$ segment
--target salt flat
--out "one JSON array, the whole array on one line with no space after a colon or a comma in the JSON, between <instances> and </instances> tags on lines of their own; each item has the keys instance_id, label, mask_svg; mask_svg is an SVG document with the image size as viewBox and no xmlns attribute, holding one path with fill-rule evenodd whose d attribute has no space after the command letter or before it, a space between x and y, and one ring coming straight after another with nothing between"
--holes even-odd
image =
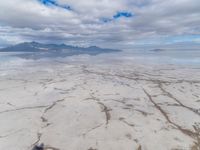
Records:
<instances>
[{"instance_id":1,"label":"salt flat","mask_svg":"<svg viewBox=\"0 0 200 150\"><path fill-rule=\"evenodd\" d=\"M9 70L1 70L0 83L0 150L31 150L33 146L40 143L44 143L45 149L54 150L158 150L200 150L200 68L192 68L173 66L150 66L120 62L111 64L91 63L74 63L57 61L51 64L45 64L27 65Z\"/></svg>"}]
</instances>

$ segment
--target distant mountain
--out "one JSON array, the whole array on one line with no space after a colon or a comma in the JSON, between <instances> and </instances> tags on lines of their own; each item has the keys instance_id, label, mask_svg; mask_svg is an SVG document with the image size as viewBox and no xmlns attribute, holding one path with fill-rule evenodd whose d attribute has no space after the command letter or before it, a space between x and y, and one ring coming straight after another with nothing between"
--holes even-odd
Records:
<instances>
[{"instance_id":1,"label":"distant mountain","mask_svg":"<svg viewBox=\"0 0 200 150\"><path fill-rule=\"evenodd\" d=\"M64 57L76 55L86 54L91 55L96 55L104 53L120 52L122 50L118 50L102 48L94 46L89 47L85 48L81 47L77 47L63 44L45 44L34 42L26 42L24 43L23 43L12 46L5 48L0 49L0 52L21 52L19 53L14 54L15 56L27 59L36 59L47 58Z\"/></svg>"},{"instance_id":2,"label":"distant mountain","mask_svg":"<svg viewBox=\"0 0 200 150\"><path fill-rule=\"evenodd\" d=\"M94 54L112 52L118 52L121 50L107 49L101 48L94 46L89 47L85 48L81 47L77 47L63 44L44 44L36 42L26 42L24 43L23 43L8 47L0 49L0 52L67 52L67 53L71 52L88 53Z\"/></svg>"},{"instance_id":3,"label":"distant mountain","mask_svg":"<svg viewBox=\"0 0 200 150\"><path fill-rule=\"evenodd\" d=\"M154 49L149 51L158 52L162 52L166 50L164 49Z\"/></svg>"}]
</instances>

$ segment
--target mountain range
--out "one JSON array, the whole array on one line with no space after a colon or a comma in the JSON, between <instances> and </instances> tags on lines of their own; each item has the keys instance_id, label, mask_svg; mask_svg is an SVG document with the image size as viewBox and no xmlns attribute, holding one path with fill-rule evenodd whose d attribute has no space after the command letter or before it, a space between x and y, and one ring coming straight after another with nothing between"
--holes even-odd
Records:
<instances>
[{"instance_id":1,"label":"mountain range","mask_svg":"<svg viewBox=\"0 0 200 150\"><path fill-rule=\"evenodd\" d=\"M36 42L26 42L22 43L4 48L0 49L0 52L21 52L14 55L16 56L28 59L37 59L49 57L55 58L53 57L65 57L69 56L85 54L92 55L96 55L104 53L120 52L122 50L116 50L112 49L102 48L95 46L88 47L84 48L85 47L79 47L62 44L44 44Z\"/></svg>"},{"instance_id":2,"label":"mountain range","mask_svg":"<svg viewBox=\"0 0 200 150\"><path fill-rule=\"evenodd\" d=\"M121 50L108 49L102 48L96 46L86 47L88 48L72 46L63 44L44 44L36 42L23 42L25 43L16 44L18 45L11 46L4 48L0 49L0 52L74 52L87 53L96 54L104 52L104 53L111 52L117 52Z\"/></svg>"}]
</instances>

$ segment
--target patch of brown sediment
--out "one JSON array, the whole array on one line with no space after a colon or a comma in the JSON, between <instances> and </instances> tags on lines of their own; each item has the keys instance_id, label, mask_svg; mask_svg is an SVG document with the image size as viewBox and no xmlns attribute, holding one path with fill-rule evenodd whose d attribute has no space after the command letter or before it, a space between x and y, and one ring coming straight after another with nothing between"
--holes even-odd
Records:
<instances>
[{"instance_id":1,"label":"patch of brown sediment","mask_svg":"<svg viewBox=\"0 0 200 150\"><path fill-rule=\"evenodd\" d=\"M45 146L44 149L45 150L60 150L60 149L53 147L49 146Z\"/></svg>"},{"instance_id":2,"label":"patch of brown sediment","mask_svg":"<svg viewBox=\"0 0 200 150\"><path fill-rule=\"evenodd\" d=\"M109 121L111 118L111 114L110 113L111 109L108 109L108 108L104 103L100 102L97 103L99 104L103 107L102 111L105 113L106 121L106 125L108 125Z\"/></svg>"},{"instance_id":3,"label":"patch of brown sediment","mask_svg":"<svg viewBox=\"0 0 200 150\"><path fill-rule=\"evenodd\" d=\"M131 74L121 74L105 72L102 72L90 70L86 67L82 67L83 72L89 74L93 74L105 77L106 76L115 77L122 78L130 80L139 81L145 81L155 83L159 82L160 83L170 84L171 83L181 83L185 82L191 84L200 83L200 80L188 80L184 79L176 80L169 80L171 81L167 80L157 79L151 78L147 78L143 75L146 73L138 74L133 73ZM173 69L168 69L171 70ZM132 75L134 76L129 76Z\"/></svg>"},{"instance_id":4,"label":"patch of brown sediment","mask_svg":"<svg viewBox=\"0 0 200 150\"><path fill-rule=\"evenodd\" d=\"M142 146L140 144L137 149L138 150L142 150Z\"/></svg>"},{"instance_id":5,"label":"patch of brown sediment","mask_svg":"<svg viewBox=\"0 0 200 150\"><path fill-rule=\"evenodd\" d=\"M52 103L52 105L51 105L45 109L44 113L46 113L60 102L64 101L66 99L60 99L62 100L58 100Z\"/></svg>"},{"instance_id":6,"label":"patch of brown sediment","mask_svg":"<svg viewBox=\"0 0 200 150\"><path fill-rule=\"evenodd\" d=\"M45 123L46 123L45 126L41 127L44 128L45 128L49 126L50 125L52 124L50 123L49 123L47 118L44 117L44 116L48 111L52 109L59 103L64 101L66 99L60 99L62 100L58 100L54 102L45 109L41 117L40 118L44 124Z\"/></svg>"},{"instance_id":7,"label":"patch of brown sediment","mask_svg":"<svg viewBox=\"0 0 200 150\"><path fill-rule=\"evenodd\" d=\"M130 80L139 81L144 81L156 83L157 82L169 84L172 83L182 83L184 82L192 84L195 83L200 83L200 80L184 80L186 79L174 80L170 81L158 79L149 78L143 77L144 78L140 77L145 75L141 74L137 74L137 75L133 73L135 75L133 76L120 74L105 72L107 73L103 72L99 72L91 70L88 70L87 67L83 67L85 68L82 68L83 72L88 74L92 74L99 75L104 77L106 76L115 77L122 78Z\"/></svg>"},{"instance_id":8,"label":"patch of brown sediment","mask_svg":"<svg viewBox=\"0 0 200 150\"><path fill-rule=\"evenodd\" d=\"M134 107L134 105L132 104L126 104L127 107Z\"/></svg>"},{"instance_id":9,"label":"patch of brown sediment","mask_svg":"<svg viewBox=\"0 0 200 150\"><path fill-rule=\"evenodd\" d=\"M138 109L133 109L138 112L140 112L143 116L147 117L145 116L152 115L152 114L146 112Z\"/></svg>"},{"instance_id":10,"label":"patch of brown sediment","mask_svg":"<svg viewBox=\"0 0 200 150\"><path fill-rule=\"evenodd\" d=\"M122 109L126 110L130 110L132 108L128 107L123 107Z\"/></svg>"},{"instance_id":11,"label":"patch of brown sediment","mask_svg":"<svg viewBox=\"0 0 200 150\"><path fill-rule=\"evenodd\" d=\"M114 74L101 72L97 72L89 70L88 71L85 67L83 70L84 73L94 74L99 75L105 77L106 76L115 77L122 78L130 80L139 81L139 80L144 81L156 82L157 81L164 83L172 83L169 81L156 80L152 79L140 78L139 76L133 77L128 76L119 74Z\"/></svg>"},{"instance_id":12,"label":"patch of brown sediment","mask_svg":"<svg viewBox=\"0 0 200 150\"><path fill-rule=\"evenodd\" d=\"M51 105L47 106L42 106L23 108L24 109L30 109L37 108L41 108L45 107L46 109L45 108L43 115L39 118L41 119L43 123L45 123L47 124L43 127L42 128L46 127L50 125L50 123L48 123L48 119L44 117L45 113L46 113L50 110L55 106L58 105L56 104L63 101L66 99L60 99L62 100L58 100L52 103ZM39 143L42 135L43 134L38 132L37 134L37 138L36 142L33 143L30 147L32 148ZM47 146L49 147L45 147L44 150L59 150L59 149L51 147Z\"/></svg>"},{"instance_id":13,"label":"patch of brown sediment","mask_svg":"<svg viewBox=\"0 0 200 150\"><path fill-rule=\"evenodd\" d=\"M41 116L42 123L46 123L45 124L42 128L45 128L51 125L53 123L49 123L48 120L49 119L44 118L46 117Z\"/></svg>"},{"instance_id":14,"label":"patch of brown sediment","mask_svg":"<svg viewBox=\"0 0 200 150\"><path fill-rule=\"evenodd\" d=\"M193 131L189 129L184 128L172 121L166 112L155 102L150 94L144 89L143 90L144 92L150 101L155 107L156 109L160 111L160 112L167 121L169 123L173 125L173 126L184 134L196 140L195 142L199 143L198 142L198 140L197 140L200 136L198 132L194 131Z\"/></svg>"},{"instance_id":15,"label":"patch of brown sediment","mask_svg":"<svg viewBox=\"0 0 200 150\"><path fill-rule=\"evenodd\" d=\"M118 119L127 125L131 127L134 127L135 125L130 123L125 120L125 118L122 118L122 117Z\"/></svg>"},{"instance_id":16,"label":"patch of brown sediment","mask_svg":"<svg viewBox=\"0 0 200 150\"><path fill-rule=\"evenodd\" d=\"M42 122L48 122L48 120L44 117L42 116L41 118Z\"/></svg>"},{"instance_id":17,"label":"patch of brown sediment","mask_svg":"<svg viewBox=\"0 0 200 150\"><path fill-rule=\"evenodd\" d=\"M180 106L185 108L191 111L200 116L200 113L197 109L187 106L180 102L180 100L179 100L169 92L164 89L161 83L158 83L159 90L160 89L163 93L164 95L172 99L177 102Z\"/></svg>"},{"instance_id":18,"label":"patch of brown sediment","mask_svg":"<svg viewBox=\"0 0 200 150\"><path fill-rule=\"evenodd\" d=\"M198 135L196 138L196 140L191 148L191 150L200 150L200 124L195 123L195 125L193 127L195 131Z\"/></svg>"},{"instance_id":19,"label":"patch of brown sediment","mask_svg":"<svg viewBox=\"0 0 200 150\"><path fill-rule=\"evenodd\" d=\"M111 114L110 113L111 109L110 109L103 103L99 101L101 100L93 96L93 95L92 93L90 98L86 98L85 100L91 100L95 101L99 106L100 104L101 109L102 107L102 112L106 113L105 114L106 121L106 125L108 125L111 118Z\"/></svg>"}]
</instances>

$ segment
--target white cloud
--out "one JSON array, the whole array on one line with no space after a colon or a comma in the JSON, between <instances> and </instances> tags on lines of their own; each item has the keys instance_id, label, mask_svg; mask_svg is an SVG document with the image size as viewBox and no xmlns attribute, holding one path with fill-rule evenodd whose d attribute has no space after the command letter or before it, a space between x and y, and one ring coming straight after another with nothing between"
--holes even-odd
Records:
<instances>
[{"instance_id":1,"label":"white cloud","mask_svg":"<svg viewBox=\"0 0 200 150\"><path fill-rule=\"evenodd\" d=\"M161 0L85 0L74 1L76 0L57 0L57 3L63 5L69 5L72 9L72 11L54 6L49 7L42 4L37 0L14 0L10 1L0 1L0 39L6 43L11 43L35 40L35 41L52 42L50 41L56 42L80 45L94 45L107 46L111 47L115 45L118 47L120 45L124 46L128 43L137 43L139 40L151 38L158 39L159 43L159 37L168 36L199 34L200 36L200 4L199 0L169 0L165 1ZM136 15L130 18L122 17L116 20L112 17L119 11L128 11ZM106 23L101 20L103 18L110 18L113 20Z\"/></svg>"}]
</instances>

